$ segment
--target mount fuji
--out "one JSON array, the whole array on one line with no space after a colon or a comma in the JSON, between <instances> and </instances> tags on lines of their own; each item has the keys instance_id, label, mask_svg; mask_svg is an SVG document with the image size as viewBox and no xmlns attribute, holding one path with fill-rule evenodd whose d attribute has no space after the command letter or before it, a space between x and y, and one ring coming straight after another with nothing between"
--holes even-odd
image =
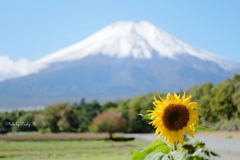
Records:
<instances>
[{"instance_id":1,"label":"mount fuji","mask_svg":"<svg viewBox=\"0 0 240 160\"><path fill-rule=\"evenodd\" d=\"M166 92L185 90L195 85L209 81L215 83L222 81L236 73L240 73L240 64L223 58L193 46L187 44L169 34L150 23L145 21L136 22L130 21L121 21L109 25L84 40L34 61L32 64L36 70L29 72L29 75L7 80L0 82L0 108L12 108L47 105L57 102L64 101L79 101L83 96L88 100L97 99L100 103L109 100L115 100L127 98L131 98L138 95L155 91Z\"/></svg>"}]
</instances>

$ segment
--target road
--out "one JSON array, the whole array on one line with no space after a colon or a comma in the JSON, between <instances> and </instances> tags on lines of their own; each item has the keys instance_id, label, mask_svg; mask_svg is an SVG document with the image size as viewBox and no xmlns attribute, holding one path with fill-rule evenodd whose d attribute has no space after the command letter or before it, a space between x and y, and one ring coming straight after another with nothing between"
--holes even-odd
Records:
<instances>
[{"instance_id":1,"label":"road","mask_svg":"<svg viewBox=\"0 0 240 160\"><path fill-rule=\"evenodd\" d=\"M240 160L240 140L227 139L219 138L208 137L196 136L195 138L191 138L191 140L192 142L197 140L202 142L206 143L206 148L215 152L219 154L222 157L215 157L212 159L217 160ZM158 137L153 134L125 134L125 137L133 137L136 139L141 140L145 140L149 143L153 142L156 138L156 137ZM161 139L162 140L163 140L162 136Z\"/></svg>"}]
</instances>

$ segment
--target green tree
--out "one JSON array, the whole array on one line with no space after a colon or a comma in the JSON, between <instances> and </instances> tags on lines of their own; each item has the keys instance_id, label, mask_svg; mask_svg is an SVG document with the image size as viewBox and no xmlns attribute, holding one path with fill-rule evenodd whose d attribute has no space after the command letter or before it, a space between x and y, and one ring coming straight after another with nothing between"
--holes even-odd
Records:
<instances>
[{"instance_id":1,"label":"green tree","mask_svg":"<svg viewBox=\"0 0 240 160\"><path fill-rule=\"evenodd\" d=\"M100 104L96 101L92 101L92 102L84 104L85 105L82 105L79 111L80 111L78 115L77 114L77 118L79 122L79 124L78 131L85 132L89 131L88 128L89 123L91 122L94 117L96 117L100 112L101 114L101 108Z\"/></svg>"},{"instance_id":2,"label":"green tree","mask_svg":"<svg viewBox=\"0 0 240 160\"><path fill-rule=\"evenodd\" d=\"M210 102L211 107L213 110L213 112L217 112L221 117L221 118L225 118L228 120L229 120L233 117L235 112L237 112L237 106L233 103L232 98L233 93L234 95L235 89L231 79L227 79L227 80L221 83L219 83L214 87L212 91L213 93L213 97Z\"/></svg>"},{"instance_id":3,"label":"green tree","mask_svg":"<svg viewBox=\"0 0 240 160\"><path fill-rule=\"evenodd\" d=\"M103 112L111 108L117 108L117 103L109 101L105 102L101 107L101 111Z\"/></svg>"},{"instance_id":4,"label":"green tree","mask_svg":"<svg viewBox=\"0 0 240 160\"><path fill-rule=\"evenodd\" d=\"M34 118L37 113L38 112L30 111L26 113L21 116L17 119L16 123L20 125L19 126L15 125L12 127L12 131L37 131L37 128L35 126Z\"/></svg>"},{"instance_id":5,"label":"green tree","mask_svg":"<svg viewBox=\"0 0 240 160\"><path fill-rule=\"evenodd\" d=\"M0 113L0 129L6 129L10 132L12 129L12 127L15 126L11 124L17 123L16 122L18 118L26 113L25 111L17 111L19 110L15 111L2 113Z\"/></svg>"},{"instance_id":6,"label":"green tree","mask_svg":"<svg viewBox=\"0 0 240 160\"><path fill-rule=\"evenodd\" d=\"M131 100L122 101L118 102L118 106L117 110L122 116L124 118L127 120L127 132L138 133L152 132L155 129L150 125L149 124L149 119L147 119L139 115L140 114L144 114L144 115L148 114L147 110L152 110L154 106L153 104L152 104L154 100L153 97L156 96L156 97L159 95L164 97L167 94L156 93L152 93L147 95L142 95L135 98Z\"/></svg>"},{"instance_id":7,"label":"green tree","mask_svg":"<svg viewBox=\"0 0 240 160\"><path fill-rule=\"evenodd\" d=\"M40 132L63 132L63 131L67 132L71 131L75 131L79 124L79 122L77 118L77 114L76 116L73 111L70 107L69 103L65 102L61 103L57 103L53 105L47 107L38 114L35 119L36 125L36 126Z\"/></svg>"},{"instance_id":8,"label":"green tree","mask_svg":"<svg viewBox=\"0 0 240 160\"><path fill-rule=\"evenodd\" d=\"M235 74L232 81L234 86L235 91L232 95L232 100L235 106L236 105L237 107L237 117L240 118L239 115L240 117L240 73L239 75Z\"/></svg>"},{"instance_id":9,"label":"green tree","mask_svg":"<svg viewBox=\"0 0 240 160\"><path fill-rule=\"evenodd\" d=\"M210 102L213 97L212 91L213 87L213 85L209 82L206 83L202 85L196 86L195 86L186 92L188 96L191 95L193 96L191 100L193 102L197 102L199 106L201 109L202 110L198 111L202 116L200 119L200 123L206 124L204 123L207 122L214 122L212 123L219 121L218 113L213 111L213 109L210 105Z\"/></svg>"}]
</instances>

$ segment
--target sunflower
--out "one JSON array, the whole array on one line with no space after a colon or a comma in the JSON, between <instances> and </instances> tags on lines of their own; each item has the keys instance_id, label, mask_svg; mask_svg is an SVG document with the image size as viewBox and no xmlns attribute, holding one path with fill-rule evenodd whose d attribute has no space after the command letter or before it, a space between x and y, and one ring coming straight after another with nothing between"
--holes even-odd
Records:
<instances>
[{"instance_id":1,"label":"sunflower","mask_svg":"<svg viewBox=\"0 0 240 160\"><path fill-rule=\"evenodd\" d=\"M179 142L183 145L183 134L186 133L191 136L194 137L195 132L195 128L194 125L198 126L199 116L200 114L193 110L194 108L201 109L199 108L198 108L198 104L194 102L189 103L189 102L192 97L193 96L189 96L189 97L185 99L185 91L184 94L182 98L180 98L180 94L178 97L175 92L174 95L168 94L165 101L160 96L158 97L162 100L161 101L157 100L154 96L155 101L153 103L155 106L154 110L148 110L148 112L153 112L147 115L150 116L153 121L149 122L156 128L155 135L159 133L160 133L158 137L157 138L163 136L168 143L173 145L175 141L176 143Z\"/></svg>"}]
</instances>

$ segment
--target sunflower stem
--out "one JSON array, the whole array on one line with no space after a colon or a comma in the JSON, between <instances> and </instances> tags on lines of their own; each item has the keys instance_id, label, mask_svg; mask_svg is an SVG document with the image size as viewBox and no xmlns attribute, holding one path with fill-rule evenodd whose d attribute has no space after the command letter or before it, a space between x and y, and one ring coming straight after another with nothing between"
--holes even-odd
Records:
<instances>
[{"instance_id":1,"label":"sunflower stem","mask_svg":"<svg viewBox=\"0 0 240 160\"><path fill-rule=\"evenodd\" d=\"M178 150L177 149L177 142L175 142L174 145L174 151Z\"/></svg>"}]
</instances>

